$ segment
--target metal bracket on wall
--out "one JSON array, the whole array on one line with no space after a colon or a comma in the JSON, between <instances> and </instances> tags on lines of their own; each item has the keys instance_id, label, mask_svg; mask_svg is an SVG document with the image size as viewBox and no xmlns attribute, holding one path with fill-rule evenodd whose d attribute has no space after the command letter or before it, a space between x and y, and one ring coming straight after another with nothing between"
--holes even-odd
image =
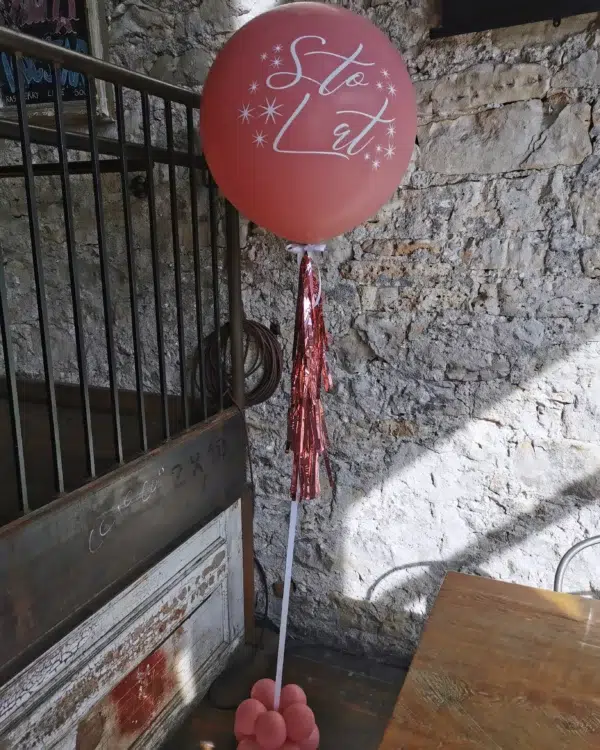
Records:
<instances>
[{"instance_id":1,"label":"metal bracket on wall","mask_svg":"<svg viewBox=\"0 0 600 750\"><path fill-rule=\"evenodd\" d=\"M497 28L514 26L543 21L552 21L555 27L560 26L562 19L572 16L589 13L600 12L600 0L505 0L501 3L475 3L471 0L441 0L441 16L440 25L430 31L431 39L485 31Z\"/></svg>"}]
</instances>

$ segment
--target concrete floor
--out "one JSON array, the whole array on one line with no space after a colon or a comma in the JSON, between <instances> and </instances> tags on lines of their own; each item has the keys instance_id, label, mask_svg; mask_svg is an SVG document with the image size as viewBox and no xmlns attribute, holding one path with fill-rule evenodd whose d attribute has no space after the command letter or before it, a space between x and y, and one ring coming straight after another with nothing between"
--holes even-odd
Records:
<instances>
[{"instance_id":1,"label":"concrete floor","mask_svg":"<svg viewBox=\"0 0 600 750\"><path fill-rule=\"evenodd\" d=\"M287 656L284 683L295 682L301 685L307 693L309 704L314 710L321 733L320 750L377 750L406 674L404 670L361 658L348 656L319 647L291 645ZM274 675L274 651L271 640L266 650L257 654L254 659L245 659L214 685L209 694L191 713L179 732L167 744L163 750L235 750L236 744L233 735L234 709L228 707L236 705L248 695L251 684L262 677Z\"/></svg>"}]
</instances>

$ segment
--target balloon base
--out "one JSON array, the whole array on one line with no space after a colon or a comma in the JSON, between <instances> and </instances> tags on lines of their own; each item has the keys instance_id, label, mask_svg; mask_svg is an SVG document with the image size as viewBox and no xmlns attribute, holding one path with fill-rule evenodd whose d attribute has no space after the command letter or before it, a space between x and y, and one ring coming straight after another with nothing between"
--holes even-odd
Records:
<instances>
[{"instance_id":1,"label":"balloon base","mask_svg":"<svg viewBox=\"0 0 600 750\"><path fill-rule=\"evenodd\" d=\"M318 750L320 737L314 714L307 704L306 695L300 686L292 684L286 685L282 689L279 710L274 710L275 698L275 682L270 679L263 679L256 682L251 691L251 697L241 703L236 712L234 730L238 743L237 750Z\"/></svg>"}]
</instances>

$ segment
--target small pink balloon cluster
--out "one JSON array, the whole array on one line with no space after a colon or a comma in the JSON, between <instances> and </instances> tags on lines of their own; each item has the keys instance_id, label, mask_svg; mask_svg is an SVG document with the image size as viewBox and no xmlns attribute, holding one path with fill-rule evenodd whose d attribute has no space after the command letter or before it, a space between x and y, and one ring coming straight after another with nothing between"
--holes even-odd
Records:
<instances>
[{"instance_id":1,"label":"small pink balloon cluster","mask_svg":"<svg viewBox=\"0 0 600 750\"><path fill-rule=\"evenodd\" d=\"M313 711L308 707L306 695L298 685L290 684L282 688L279 711L274 711L275 682L270 679L262 679L255 684L251 692L251 698L241 703L236 712L234 730L238 745L237 750L318 750L320 738Z\"/></svg>"}]
</instances>

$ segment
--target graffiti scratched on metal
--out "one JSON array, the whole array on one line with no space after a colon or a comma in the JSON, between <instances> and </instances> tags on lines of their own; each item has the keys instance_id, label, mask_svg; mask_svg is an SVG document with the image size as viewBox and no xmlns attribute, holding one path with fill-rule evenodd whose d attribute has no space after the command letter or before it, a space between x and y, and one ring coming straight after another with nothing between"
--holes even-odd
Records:
<instances>
[{"instance_id":1,"label":"graffiti scratched on metal","mask_svg":"<svg viewBox=\"0 0 600 750\"><path fill-rule=\"evenodd\" d=\"M142 572L202 524L237 500L243 491L245 480L245 436L241 414L235 410L228 410L138 460L79 490L61 498L45 508L2 529L0 537L0 685Z\"/></svg>"},{"instance_id":2,"label":"graffiti scratched on metal","mask_svg":"<svg viewBox=\"0 0 600 750\"><path fill-rule=\"evenodd\" d=\"M128 746L143 734L159 735L165 721L170 722L190 698L209 686L205 682L208 672L202 666L212 664L213 677L242 636L243 630L241 527L240 503L238 501L72 631L0 689L0 736L8 749L31 750L42 747L101 748L109 750Z\"/></svg>"}]
</instances>

